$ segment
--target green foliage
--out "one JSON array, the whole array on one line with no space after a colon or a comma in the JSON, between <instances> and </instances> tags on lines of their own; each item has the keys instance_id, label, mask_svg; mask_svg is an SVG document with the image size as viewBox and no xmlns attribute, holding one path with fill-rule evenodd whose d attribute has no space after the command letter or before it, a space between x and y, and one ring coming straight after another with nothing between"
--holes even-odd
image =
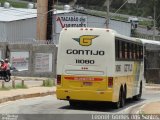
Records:
<instances>
[{"instance_id":1,"label":"green foliage","mask_svg":"<svg viewBox=\"0 0 160 120\"><path fill-rule=\"evenodd\" d=\"M11 87L6 87L2 88L1 86L0 91L6 91L11 89Z\"/></svg>"},{"instance_id":2,"label":"green foliage","mask_svg":"<svg viewBox=\"0 0 160 120\"><path fill-rule=\"evenodd\" d=\"M44 80L42 86L46 87L50 87L54 86L54 80L52 79L46 79L48 80Z\"/></svg>"},{"instance_id":3,"label":"green foliage","mask_svg":"<svg viewBox=\"0 0 160 120\"><path fill-rule=\"evenodd\" d=\"M153 26L153 21L149 21L143 20L144 21L139 21L139 25L146 26Z\"/></svg>"},{"instance_id":4,"label":"green foliage","mask_svg":"<svg viewBox=\"0 0 160 120\"><path fill-rule=\"evenodd\" d=\"M0 3L4 4L4 2L9 2L10 3L12 7L21 8L26 8L27 7L27 3L22 2L18 2L11 0L0 0Z\"/></svg>"},{"instance_id":5,"label":"green foliage","mask_svg":"<svg viewBox=\"0 0 160 120\"><path fill-rule=\"evenodd\" d=\"M10 1L8 2L12 5L11 6L18 8L27 8L27 4L25 3L23 3Z\"/></svg>"},{"instance_id":6,"label":"green foliage","mask_svg":"<svg viewBox=\"0 0 160 120\"><path fill-rule=\"evenodd\" d=\"M154 9L153 9L155 4L156 8L156 14L157 22L157 26L160 27L160 0L137 0L137 3L135 4L130 4L126 3L119 11L118 13L126 14L136 16L144 17L151 16L153 17ZM81 5L90 9L95 10L101 10L106 11L106 7L104 7L104 4L106 0L77 0L77 5ZM124 4L126 0L110 0L111 4L110 5L110 12L114 12L113 13L118 9ZM151 24L146 22L139 23L141 24L144 25L142 24L146 25Z\"/></svg>"},{"instance_id":7,"label":"green foliage","mask_svg":"<svg viewBox=\"0 0 160 120\"><path fill-rule=\"evenodd\" d=\"M26 89L28 87L25 85L21 85L23 84L19 83L15 85L15 89Z\"/></svg>"},{"instance_id":8,"label":"green foliage","mask_svg":"<svg viewBox=\"0 0 160 120\"><path fill-rule=\"evenodd\" d=\"M2 87L4 88L0 87L0 91L5 91L13 89L24 89L28 88L26 85L22 85L22 83L19 83L15 85L15 88L13 88L10 86L6 86Z\"/></svg>"},{"instance_id":9,"label":"green foliage","mask_svg":"<svg viewBox=\"0 0 160 120\"><path fill-rule=\"evenodd\" d=\"M129 18L118 16L113 16L112 19L120 20L123 21L127 21L128 19Z\"/></svg>"},{"instance_id":10,"label":"green foliage","mask_svg":"<svg viewBox=\"0 0 160 120\"><path fill-rule=\"evenodd\" d=\"M22 0L24 1L33 2L37 2L37 0Z\"/></svg>"},{"instance_id":11,"label":"green foliage","mask_svg":"<svg viewBox=\"0 0 160 120\"><path fill-rule=\"evenodd\" d=\"M112 0L110 7L116 9L117 9L125 2L122 0Z\"/></svg>"},{"instance_id":12,"label":"green foliage","mask_svg":"<svg viewBox=\"0 0 160 120\"><path fill-rule=\"evenodd\" d=\"M0 0L0 3L3 3L7 0Z\"/></svg>"}]
</instances>

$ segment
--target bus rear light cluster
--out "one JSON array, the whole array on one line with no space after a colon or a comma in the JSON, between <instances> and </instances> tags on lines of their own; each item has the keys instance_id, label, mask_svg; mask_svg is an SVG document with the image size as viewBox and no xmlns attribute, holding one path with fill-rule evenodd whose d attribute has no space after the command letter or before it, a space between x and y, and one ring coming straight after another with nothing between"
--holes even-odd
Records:
<instances>
[{"instance_id":1,"label":"bus rear light cluster","mask_svg":"<svg viewBox=\"0 0 160 120\"><path fill-rule=\"evenodd\" d=\"M61 75L57 75L57 85L60 85L61 83Z\"/></svg>"},{"instance_id":2,"label":"bus rear light cluster","mask_svg":"<svg viewBox=\"0 0 160 120\"><path fill-rule=\"evenodd\" d=\"M113 87L113 77L108 77L108 87L111 88Z\"/></svg>"}]
</instances>

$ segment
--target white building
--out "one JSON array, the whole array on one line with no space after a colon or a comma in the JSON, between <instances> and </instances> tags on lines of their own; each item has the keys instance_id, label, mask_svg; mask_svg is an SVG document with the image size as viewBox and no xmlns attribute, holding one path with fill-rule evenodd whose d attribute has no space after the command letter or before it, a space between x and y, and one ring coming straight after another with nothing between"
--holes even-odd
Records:
<instances>
[{"instance_id":1,"label":"white building","mask_svg":"<svg viewBox=\"0 0 160 120\"><path fill-rule=\"evenodd\" d=\"M96 16L84 13L82 13L74 11L70 11L70 12L64 14L64 13L55 14L54 18L57 18L53 20L54 23L53 27L54 31L53 36L53 40L55 44L59 44L58 43L59 34L63 27L89 27L102 28L106 28L106 19L103 17ZM111 19L109 23L109 28L112 29L113 29L119 33L127 36L131 36L131 23L129 22L120 21Z\"/></svg>"},{"instance_id":2,"label":"white building","mask_svg":"<svg viewBox=\"0 0 160 120\"><path fill-rule=\"evenodd\" d=\"M10 7L8 8L0 7L0 41L10 41L14 42L15 41L29 41L35 39L36 39L36 24L37 10L35 9L30 9L14 8Z\"/></svg>"},{"instance_id":3,"label":"white building","mask_svg":"<svg viewBox=\"0 0 160 120\"><path fill-rule=\"evenodd\" d=\"M8 8L0 7L0 41L15 42L20 41L24 42L28 42L32 41L36 39L36 25L37 11L36 9L32 9L12 8ZM64 26L71 27L90 27L105 28L106 24L105 23L105 18L82 13L77 12L73 10L56 10L54 11L53 20L53 42L56 44L58 44L59 35L61 30ZM114 20L110 20L109 28L113 29L118 32L124 35L129 36L131 35L131 25L129 22L125 22Z\"/></svg>"}]
</instances>

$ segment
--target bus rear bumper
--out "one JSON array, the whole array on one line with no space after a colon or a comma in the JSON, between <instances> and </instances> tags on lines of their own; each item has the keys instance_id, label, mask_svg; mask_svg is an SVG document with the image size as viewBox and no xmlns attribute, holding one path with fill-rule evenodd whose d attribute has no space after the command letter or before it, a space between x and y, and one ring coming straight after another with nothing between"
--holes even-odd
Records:
<instances>
[{"instance_id":1,"label":"bus rear bumper","mask_svg":"<svg viewBox=\"0 0 160 120\"><path fill-rule=\"evenodd\" d=\"M112 90L102 91L96 91L80 90L69 90L61 89L57 89L56 91L57 99L66 100L75 100L90 101L103 101L110 102L114 102L113 99L113 94Z\"/></svg>"}]
</instances>

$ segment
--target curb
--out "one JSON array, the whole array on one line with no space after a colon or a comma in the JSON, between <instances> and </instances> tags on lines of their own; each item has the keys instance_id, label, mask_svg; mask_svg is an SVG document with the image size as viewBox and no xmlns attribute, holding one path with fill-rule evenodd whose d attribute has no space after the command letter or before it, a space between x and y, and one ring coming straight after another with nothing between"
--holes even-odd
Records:
<instances>
[{"instance_id":1,"label":"curb","mask_svg":"<svg viewBox=\"0 0 160 120\"><path fill-rule=\"evenodd\" d=\"M21 99L30 98L37 97L41 97L49 95L51 95L55 94L55 91L50 91L46 92L38 93L26 94L18 95L10 97L8 97L0 99L0 104L5 102L18 100Z\"/></svg>"},{"instance_id":2,"label":"curb","mask_svg":"<svg viewBox=\"0 0 160 120\"><path fill-rule=\"evenodd\" d=\"M143 104L139 109L137 112L139 114L144 114L143 108L147 105L149 104L147 103L148 104Z\"/></svg>"},{"instance_id":3,"label":"curb","mask_svg":"<svg viewBox=\"0 0 160 120\"><path fill-rule=\"evenodd\" d=\"M160 91L160 88L158 87L147 87L144 89L151 90Z\"/></svg>"},{"instance_id":4,"label":"curb","mask_svg":"<svg viewBox=\"0 0 160 120\"><path fill-rule=\"evenodd\" d=\"M153 103L155 103L160 102L160 101L151 101L153 102L149 102L141 106L138 112L140 114L146 114L144 108L149 105ZM156 113L150 113L153 114L158 114Z\"/></svg>"}]
</instances>

